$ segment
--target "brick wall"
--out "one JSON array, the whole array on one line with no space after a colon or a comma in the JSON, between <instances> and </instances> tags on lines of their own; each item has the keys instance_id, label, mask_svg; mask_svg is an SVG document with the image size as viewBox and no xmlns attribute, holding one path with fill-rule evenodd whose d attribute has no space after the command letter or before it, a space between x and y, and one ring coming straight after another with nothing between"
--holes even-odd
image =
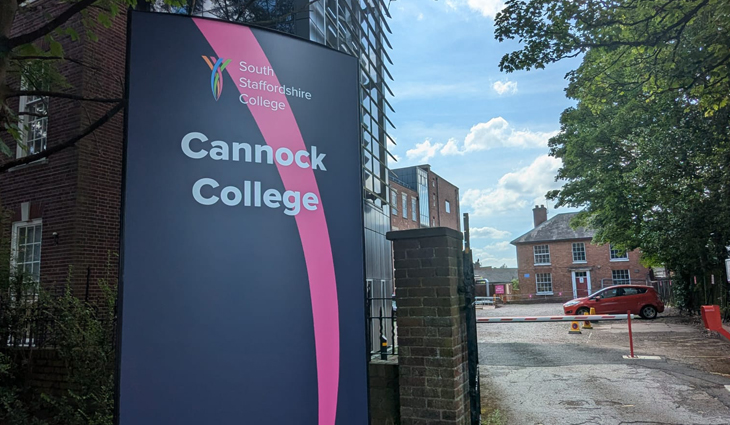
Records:
<instances>
[{"instance_id":1,"label":"brick wall","mask_svg":"<svg viewBox=\"0 0 730 425\"><path fill-rule=\"evenodd\" d=\"M397 197L397 214L391 207L391 228L394 230L399 230L416 229L420 227L419 220L419 212L420 214L418 198L416 191L401 185L391 180L390 184L391 190L395 192ZM412 211L413 199L416 199L416 220L413 220L413 215ZM407 193L407 201L405 207L403 204L402 194ZM406 218L403 217L404 208L406 212Z\"/></svg>"},{"instance_id":2,"label":"brick wall","mask_svg":"<svg viewBox=\"0 0 730 425\"><path fill-rule=\"evenodd\" d=\"M371 360L369 366L370 419L370 425L400 425L400 420L399 383L398 362L396 357L392 357L388 360Z\"/></svg>"},{"instance_id":3,"label":"brick wall","mask_svg":"<svg viewBox=\"0 0 730 425\"><path fill-rule=\"evenodd\" d=\"M429 170L428 173L428 186L430 211L431 217L429 218L435 227L447 227L461 232L461 224L459 202L459 189L435 173ZM446 212L446 200L450 205L450 212Z\"/></svg>"},{"instance_id":4,"label":"brick wall","mask_svg":"<svg viewBox=\"0 0 730 425\"><path fill-rule=\"evenodd\" d=\"M629 252L629 261L610 260L610 254L609 245L595 245L590 243L590 238L581 240L522 244L517 245L519 289L521 294L536 294L536 273L552 273L553 297L559 298L562 291L562 297L573 298L573 284L571 271L576 270L589 272L591 284L590 292L594 292L601 288L601 280L606 278L605 285L610 286L612 277L612 270L629 270L631 280L646 280L649 275L649 270L640 264L641 255L639 249ZM551 265L539 266L534 265L533 247L537 245L549 245ZM573 263L572 246L573 242L581 242L585 243L586 263ZM524 276L529 273L529 277Z\"/></svg>"},{"instance_id":5,"label":"brick wall","mask_svg":"<svg viewBox=\"0 0 730 425\"><path fill-rule=\"evenodd\" d=\"M117 277L117 258L112 256L111 268L107 267L110 252L118 252L123 117L121 113L110 122L72 147L41 161L5 172L0 181L0 204L12 212L15 220L20 220L21 203L29 202L35 218L42 218L41 283L46 287L60 287L69 280L78 296L86 290L87 270L91 271L92 292L97 279L108 272L112 281ZM73 42L67 37L56 38L64 45L66 56L81 61L88 66L84 67L68 62L58 68L71 86L62 90L66 92L89 97L119 98L123 95L126 13L123 9L114 20L112 28L106 29L99 25L95 30L100 39L96 43L83 38ZM49 101L48 137L47 146L61 143L74 136L115 104L84 102L54 98ZM39 26L46 21L44 14L56 15L68 5L54 1L38 0L22 9L15 21L14 34L22 33ZM66 23L80 34L84 33L78 16ZM12 88L19 88L18 78L14 75L9 81ZM19 101L15 99L9 105L17 111ZM13 223L6 223L3 231L9 233ZM12 139L6 134L1 134L6 143ZM0 161L4 163L14 158L3 157ZM15 143L9 142L11 150L15 151ZM73 266L73 273L69 274L69 266Z\"/></svg>"},{"instance_id":6,"label":"brick wall","mask_svg":"<svg viewBox=\"0 0 730 425\"><path fill-rule=\"evenodd\" d=\"M401 424L406 425L465 425L469 423L468 356L466 345L466 326L463 291L462 235L451 228L435 228L390 232L387 237L393 241L395 259L396 299L399 307L398 311L399 371Z\"/></svg>"}]
</instances>

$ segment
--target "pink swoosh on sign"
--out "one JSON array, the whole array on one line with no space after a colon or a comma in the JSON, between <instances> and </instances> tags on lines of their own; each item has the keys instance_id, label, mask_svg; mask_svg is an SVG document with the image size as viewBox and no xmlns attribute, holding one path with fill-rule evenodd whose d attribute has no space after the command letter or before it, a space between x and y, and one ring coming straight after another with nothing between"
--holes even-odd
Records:
<instances>
[{"instance_id":1,"label":"pink swoosh on sign","mask_svg":"<svg viewBox=\"0 0 730 425\"><path fill-rule=\"evenodd\" d=\"M320 201L319 208L313 211L302 209L296 218L306 264L312 305L318 384L318 425L334 425L336 420L340 361L339 320L337 289L329 234L322 201L313 170L296 166L283 166L276 164L286 190L314 193ZM249 63L258 66L270 66L269 60L252 32L248 27L201 19L192 19L220 58L239 60L245 59ZM253 107L249 108L267 144L275 150L284 146L294 152L307 149L285 94L265 92L269 100L285 103L285 108L277 111L264 107ZM230 66L225 69L236 83L244 73L236 66ZM271 84L280 85L276 75L257 75L257 80L264 80ZM236 84L242 94L245 90Z\"/></svg>"}]
</instances>

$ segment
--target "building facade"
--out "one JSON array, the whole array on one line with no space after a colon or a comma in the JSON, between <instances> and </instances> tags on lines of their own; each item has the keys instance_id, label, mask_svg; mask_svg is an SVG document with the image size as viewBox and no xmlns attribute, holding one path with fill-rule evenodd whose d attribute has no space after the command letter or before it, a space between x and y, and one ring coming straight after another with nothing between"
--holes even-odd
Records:
<instances>
[{"instance_id":1,"label":"building facade","mask_svg":"<svg viewBox=\"0 0 730 425\"><path fill-rule=\"evenodd\" d=\"M388 54L390 46L387 36L390 31L387 21L390 17L386 4L381 0L322 0L312 3L308 0L295 0L295 10L303 10L296 15L294 29L296 35L358 57L360 65L360 95L361 103L363 190L366 294L371 299L369 316L392 315L391 295L394 291L392 246L385 236L391 228L391 217L388 161L390 157L387 147L388 134L393 125L388 114L395 112L387 98L394 96L387 82L393 80L387 68L392 62ZM372 347L378 347L379 343L375 320L370 329ZM390 326L386 326L386 336L390 342L393 338Z\"/></svg>"},{"instance_id":2,"label":"building facade","mask_svg":"<svg viewBox=\"0 0 730 425\"><path fill-rule=\"evenodd\" d=\"M582 228L573 229L569 224L577 213L569 213L559 214L547 220L547 209L543 206L536 206L533 210L534 228L511 242L517 249L519 289L522 296L544 296L560 300L586 296L605 287L618 284L643 284L649 280L649 270L640 264L641 254L639 250L626 252L609 245L594 245L591 241L595 233L590 229Z\"/></svg>"},{"instance_id":3,"label":"building facade","mask_svg":"<svg viewBox=\"0 0 730 425\"><path fill-rule=\"evenodd\" d=\"M11 216L4 229L12 241L14 263L27 269L31 276L49 286L61 286L70 281L80 296L101 277L117 280L118 263L123 137L123 114L119 113L109 122L70 148L48 158L7 172L0 181L0 200ZM353 55L359 59L362 134L351 142L362 144L364 227L367 290L373 298L389 298L393 291L392 244L384 236L390 229L390 218L387 139L389 129L394 127L387 114L394 112L388 98L393 95L388 83L392 78L386 66L392 62L388 54L388 8L381 0L291 0L278 5L288 5L288 10L264 10L264 12L284 16L283 20L269 26ZM92 42L83 37L73 43L69 37L57 39L65 46L66 55L84 63L104 64L99 68L85 68L73 63L63 65L61 71L72 88L65 90L84 97L113 99L123 97L126 39L126 13L120 13L109 28L94 28L100 41ZM25 141L28 151L10 144L18 157L38 152L62 143L77 134L110 109L110 103L96 103L65 99L28 97L10 105L16 110L45 116L26 115L29 132ZM47 20L46 14L56 15L68 6L54 1L35 0L32 8L22 8L14 33L26 32L41 25ZM78 15L67 24L81 34L84 30ZM222 10L208 10L203 16L224 18L228 12ZM381 306L390 315L391 303L383 300L373 306L375 312ZM18 88L22 82L11 79L11 87ZM2 134L3 140L12 140L8 134ZM148 10L150 4L140 3Z\"/></svg>"},{"instance_id":4,"label":"building facade","mask_svg":"<svg viewBox=\"0 0 730 425\"><path fill-rule=\"evenodd\" d=\"M455 186L431 170L428 164L391 170L391 187L398 195L391 195L391 205L399 205L398 213L391 212L391 226L400 230L427 227L447 227L461 232L461 223L459 203L459 189ZM418 220L414 219L414 212ZM405 198L406 204L402 204Z\"/></svg>"},{"instance_id":5,"label":"building facade","mask_svg":"<svg viewBox=\"0 0 730 425\"><path fill-rule=\"evenodd\" d=\"M72 147L44 159L13 168L3 173L0 183L0 201L5 212L2 232L10 243L13 263L17 270L50 290L59 290L69 284L76 295L93 297L98 290L97 281L103 278L113 282L117 276L120 212L123 134L123 113L118 113L110 121ZM13 157L2 156L3 164L56 146L75 136L115 106L113 102L94 102L36 96L23 96L8 102L14 110L34 114L22 116L21 125L26 128L21 145L6 133L1 136L14 153ZM85 64L103 64L103 67L84 67L68 61L58 69L71 87L64 91L83 98L120 99L123 95L126 35L125 10L121 11L111 28L98 27L94 31L103 42L93 42L84 37L72 43L70 37L58 37L58 41L65 45L65 55ZM68 6L62 3L38 0L21 6L14 23L13 34L24 33L46 22L45 13L57 14ZM17 73L9 75L9 85L14 88L49 89L32 77L43 73L43 62L29 60L27 77L22 77ZM83 26L78 15L68 21L67 26L81 33Z\"/></svg>"}]
</instances>

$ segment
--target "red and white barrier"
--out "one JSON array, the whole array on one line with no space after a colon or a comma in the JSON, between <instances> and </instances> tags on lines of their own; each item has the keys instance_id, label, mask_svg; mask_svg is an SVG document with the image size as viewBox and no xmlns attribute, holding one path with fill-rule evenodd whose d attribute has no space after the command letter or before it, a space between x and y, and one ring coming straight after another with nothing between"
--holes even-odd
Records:
<instances>
[{"instance_id":1,"label":"red and white barrier","mask_svg":"<svg viewBox=\"0 0 730 425\"><path fill-rule=\"evenodd\" d=\"M635 315L621 314L616 315L589 315L553 316L516 317L480 317L476 319L478 323L517 323L540 322L561 322L584 321L588 321L592 322L597 321L607 321L626 320L630 317L634 319Z\"/></svg>"}]
</instances>

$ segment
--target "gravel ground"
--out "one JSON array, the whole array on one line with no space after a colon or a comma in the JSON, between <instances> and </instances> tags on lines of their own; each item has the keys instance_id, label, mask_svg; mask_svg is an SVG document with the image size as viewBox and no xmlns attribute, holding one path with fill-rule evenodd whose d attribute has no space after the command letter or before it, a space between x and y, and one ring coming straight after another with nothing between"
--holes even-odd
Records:
<instances>
[{"instance_id":1,"label":"gravel ground","mask_svg":"<svg viewBox=\"0 0 730 425\"><path fill-rule=\"evenodd\" d=\"M622 357L629 353L626 322L603 322L594 324L594 331L585 330L579 335L568 335L568 323L478 324L483 406L487 412L499 409L506 418L505 424L718 424L730 424L730 392L725 386L730 386L730 344L722 340L707 337L696 319L681 317L669 310L654 321L636 320L633 324L636 354L661 356L661 360L627 360ZM560 304L525 304L478 310L477 316L528 316L559 315L563 312Z\"/></svg>"}]
</instances>

